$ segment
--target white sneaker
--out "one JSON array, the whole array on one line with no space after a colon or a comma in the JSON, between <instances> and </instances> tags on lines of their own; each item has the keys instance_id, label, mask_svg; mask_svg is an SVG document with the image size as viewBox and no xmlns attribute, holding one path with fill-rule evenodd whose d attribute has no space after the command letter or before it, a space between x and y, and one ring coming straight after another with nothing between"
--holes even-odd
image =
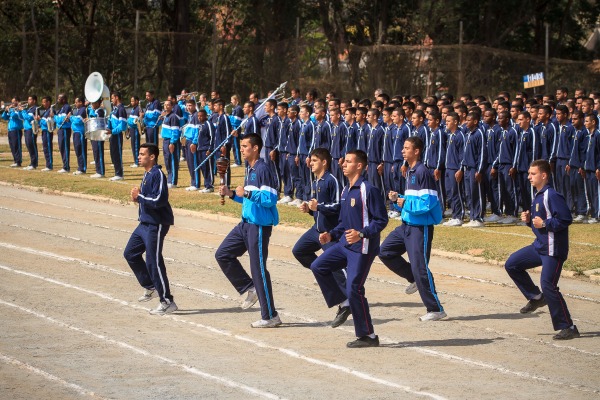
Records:
<instances>
[{"instance_id":1,"label":"white sneaker","mask_svg":"<svg viewBox=\"0 0 600 400\"><path fill-rule=\"evenodd\" d=\"M177 185L175 185L170 183L169 182L167 186L169 189L176 188L177 188Z\"/></svg>"},{"instance_id":2,"label":"white sneaker","mask_svg":"<svg viewBox=\"0 0 600 400\"><path fill-rule=\"evenodd\" d=\"M45 168L40 171L42 172L48 172L53 170L49 168Z\"/></svg>"},{"instance_id":3,"label":"white sneaker","mask_svg":"<svg viewBox=\"0 0 600 400\"><path fill-rule=\"evenodd\" d=\"M480 228L485 226L483 222L475 220L471 220L469 223L462 225L463 227L474 228Z\"/></svg>"},{"instance_id":4,"label":"white sneaker","mask_svg":"<svg viewBox=\"0 0 600 400\"><path fill-rule=\"evenodd\" d=\"M91 161L90 164L91 165L95 165L95 161Z\"/></svg>"},{"instance_id":5,"label":"white sneaker","mask_svg":"<svg viewBox=\"0 0 600 400\"><path fill-rule=\"evenodd\" d=\"M121 181L125 179L121 176L115 176L111 178L110 177L110 181Z\"/></svg>"},{"instance_id":6,"label":"white sneaker","mask_svg":"<svg viewBox=\"0 0 600 400\"><path fill-rule=\"evenodd\" d=\"M89 177L93 179L103 178L105 176L97 173L94 174Z\"/></svg>"},{"instance_id":7,"label":"white sneaker","mask_svg":"<svg viewBox=\"0 0 600 400\"><path fill-rule=\"evenodd\" d=\"M190 186L185 189L187 191L195 191L200 190L196 187L194 186Z\"/></svg>"},{"instance_id":8,"label":"white sneaker","mask_svg":"<svg viewBox=\"0 0 600 400\"><path fill-rule=\"evenodd\" d=\"M405 290L405 293L410 295L418 291L418 286L417 288L416 282L413 282L412 284L411 282Z\"/></svg>"},{"instance_id":9,"label":"white sneaker","mask_svg":"<svg viewBox=\"0 0 600 400\"><path fill-rule=\"evenodd\" d=\"M444 210L443 216L446 217L451 217L452 215L452 210L446 210L445 212Z\"/></svg>"},{"instance_id":10,"label":"white sneaker","mask_svg":"<svg viewBox=\"0 0 600 400\"><path fill-rule=\"evenodd\" d=\"M585 223L591 224L595 224L598 223L598 219L594 218L589 218Z\"/></svg>"},{"instance_id":11,"label":"white sneaker","mask_svg":"<svg viewBox=\"0 0 600 400\"><path fill-rule=\"evenodd\" d=\"M522 221L518 221L516 224L516 226L524 226L528 225L526 223Z\"/></svg>"},{"instance_id":12,"label":"white sneaker","mask_svg":"<svg viewBox=\"0 0 600 400\"><path fill-rule=\"evenodd\" d=\"M67 170L63 169L60 170L56 173L63 174L64 174L68 172Z\"/></svg>"},{"instance_id":13,"label":"white sneaker","mask_svg":"<svg viewBox=\"0 0 600 400\"><path fill-rule=\"evenodd\" d=\"M302 200L297 198L292 201L293 202L288 203L289 206L297 207L301 205L302 204Z\"/></svg>"},{"instance_id":14,"label":"white sneaker","mask_svg":"<svg viewBox=\"0 0 600 400\"><path fill-rule=\"evenodd\" d=\"M486 222L497 222L501 220L502 219L501 216L494 214L491 215L484 218L485 223Z\"/></svg>"},{"instance_id":15,"label":"white sneaker","mask_svg":"<svg viewBox=\"0 0 600 400\"><path fill-rule=\"evenodd\" d=\"M268 320L264 320L262 319L255 322L251 324L251 327L256 328L273 328L278 326L282 324L282 322L280 319L279 315L278 315L273 318Z\"/></svg>"},{"instance_id":16,"label":"white sneaker","mask_svg":"<svg viewBox=\"0 0 600 400\"><path fill-rule=\"evenodd\" d=\"M168 303L166 302L160 302L158 306L154 309L149 312L150 314L157 315L163 315L171 313L177 310L178 308L174 301L172 301Z\"/></svg>"},{"instance_id":17,"label":"white sneaker","mask_svg":"<svg viewBox=\"0 0 600 400\"><path fill-rule=\"evenodd\" d=\"M180 162L185 161L185 158L184 157L180 157L180 161L179 159Z\"/></svg>"},{"instance_id":18,"label":"white sneaker","mask_svg":"<svg viewBox=\"0 0 600 400\"><path fill-rule=\"evenodd\" d=\"M448 315L443 311L439 312L429 312L426 314L420 317L420 321L434 321L442 319L446 317Z\"/></svg>"},{"instance_id":19,"label":"white sneaker","mask_svg":"<svg viewBox=\"0 0 600 400\"><path fill-rule=\"evenodd\" d=\"M139 167L138 164L134 164L130 165L130 168L138 168Z\"/></svg>"},{"instance_id":20,"label":"white sneaker","mask_svg":"<svg viewBox=\"0 0 600 400\"><path fill-rule=\"evenodd\" d=\"M10 165L11 168L15 168L20 166L16 163L14 163Z\"/></svg>"},{"instance_id":21,"label":"white sneaker","mask_svg":"<svg viewBox=\"0 0 600 400\"><path fill-rule=\"evenodd\" d=\"M451 219L448 221L442 224L444 226L451 226L449 227L456 226L462 226L463 224L462 220L458 219L454 218L456 219Z\"/></svg>"},{"instance_id":22,"label":"white sneaker","mask_svg":"<svg viewBox=\"0 0 600 400\"><path fill-rule=\"evenodd\" d=\"M583 222L585 220L585 216L583 215L577 215L573 220L573 222Z\"/></svg>"},{"instance_id":23,"label":"white sneaker","mask_svg":"<svg viewBox=\"0 0 600 400\"><path fill-rule=\"evenodd\" d=\"M258 297L254 288L250 289L246 292L246 297L241 306L242 309L248 309L252 307L258 300Z\"/></svg>"},{"instance_id":24,"label":"white sneaker","mask_svg":"<svg viewBox=\"0 0 600 400\"><path fill-rule=\"evenodd\" d=\"M388 217L391 218L396 218L401 215L400 214L400 213L396 211L392 210L388 211Z\"/></svg>"},{"instance_id":25,"label":"white sneaker","mask_svg":"<svg viewBox=\"0 0 600 400\"><path fill-rule=\"evenodd\" d=\"M506 217L499 220L498 223L501 224L514 224L517 220L515 217L511 216L506 216Z\"/></svg>"},{"instance_id":26,"label":"white sneaker","mask_svg":"<svg viewBox=\"0 0 600 400\"><path fill-rule=\"evenodd\" d=\"M287 196L283 197L280 201L279 199L278 204L286 204L291 202L292 200L293 199L289 196Z\"/></svg>"},{"instance_id":27,"label":"white sneaker","mask_svg":"<svg viewBox=\"0 0 600 400\"><path fill-rule=\"evenodd\" d=\"M154 289L145 289L144 294L140 297L138 299L139 302L145 302L149 301L154 298L157 298L158 296L158 292Z\"/></svg>"},{"instance_id":28,"label":"white sneaker","mask_svg":"<svg viewBox=\"0 0 600 400\"><path fill-rule=\"evenodd\" d=\"M212 188L205 188L200 190L200 193L210 193L214 192L214 188L210 187Z\"/></svg>"},{"instance_id":29,"label":"white sneaker","mask_svg":"<svg viewBox=\"0 0 600 400\"><path fill-rule=\"evenodd\" d=\"M85 174L85 172L78 170L74 172L73 175L80 175Z\"/></svg>"},{"instance_id":30,"label":"white sneaker","mask_svg":"<svg viewBox=\"0 0 600 400\"><path fill-rule=\"evenodd\" d=\"M30 165L31 166L24 167L23 170L33 170L36 168L34 167Z\"/></svg>"},{"instance_id":31,"label":"white sneaker","mask_svg":"<svg viewBox=\"0 0 600 400\"><path fill-rule=\"evenodd\" d=\"M241 165L242 164L238 164L234 163L229 166L232 168L240 167Z\"/></svg>"}]
</instances>

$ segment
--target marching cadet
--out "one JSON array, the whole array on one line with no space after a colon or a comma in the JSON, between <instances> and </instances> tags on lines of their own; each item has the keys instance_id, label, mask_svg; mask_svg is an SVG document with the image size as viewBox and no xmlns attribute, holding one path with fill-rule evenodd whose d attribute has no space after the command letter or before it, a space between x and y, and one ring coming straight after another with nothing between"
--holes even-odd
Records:
<instances>
[{"instance_id":1,"label":"marching cadet","mask_svg":"<svg viewBox=\"0 0 600 400\"><path fill-rule=\"evenodd\" d=\"M395 192L389 192L389 199L396 203L396 208L401 211L402 224L389 234L381 245L379 253L379 258L391 271L406 279L410 283L404 293L410 294L415 293L418 289L423 303L426 307L427 313L420 317L420 321L435 321L447 317L438 297L432 273L429 268L430 255L435 225L440 223L442 219L442 212L434 178L428 169L420 160L424 145L420 138L413 136L405 140L403 151L404 157L408 165L406 190L404 195L400 196ZM401 256L408 252L410 264Z\"/></svg>"},{"instance_id":2,"label":"marching cadet","mask_svg":"<svg viewBox=\"0 0 600 400\"><path fill-rule=\"evenodd\" d=\"M424 163L431 173L434 178L436 186L440 205L443 213L445 206L446 199L445 178L445 161L447 141L446 135L440 126L441 114L436 111L431 111L427 118L428 122L428 128L431 132L429 138L430 141L425 154Z\"/></svg>"},{"instance_id":3,"label":"marching cadet","mask_svg":"<svg viewBox=\"0 0 600 400\"><path fill-rule=\"evenodd\" d=\"M558 105L555 111L557 123L557 134L555 139L556 145L556 155L555 178L556 185L555 189L564 197L570 210L574 209L574 199L572 195L571 182L573 178L571 173L567 171L567 168L572 151L574 140L575 130L569 121L569 109L564 105ZM577 218L573 222L583 222L584 216Z\"/></svg>"},{"instance_id":4,"label":"marching cadet","mask_svg":"<svg viewBox=\"0 0 600 400\"><path fill-rule=\"evenodd\" d=\"M105 175L104 146L104 141L91 140L94 162L95 169L95 173L89 177L93 179L103 178ZM106 114L106 110L100 107L101 103L101 100L97 100L96 102L91 103L88 107L88 118L105 118Z\"/></svg>"},{"instance_id":5,"label":"marching cadet","mask_svg":"<svg viewBox=\"0 0 600 400\"><path fill-rule=\"evenodd\" d=\"M404 195L405 185L405 172L402 168L405 164L402 152L405 140L410 136L410 131L409 127L405 121L405 114L403 108L399 107L392 112L392 120L396 130L393 134L393 165L392 169L394 186L391 190ZM394 214L394 217L399 217L399 215Z\"/></svg>"},{"instance_id":6,"label":"marching cadet","mask_svg":"<svg viewBox=\"0 0 600 400\"><path fill-rule=\"evenodd\" d=\"M511 126L509 120L511 116L505 111L499 113L499 122L502 129L500 137L500 145L496 159L491 161L492 166L490 176L496 176L498 180L500 197L499 201L499 205L504 212L505 217L496 222L503 224L511 224L516 222L516 217L518 210L517 187L516 177L517 171L517 149L519 142L519 137L518 128Z\"/></svg>"},{"instance_id":7,"label":"marching cadet","mask_svg":"<svg viewBox=\"0 0 600 400\"><path fill-rule=\"evenodd\" d=\"M584 166L580 171L581 176L585 179L587 195L590 213L590 217L586 222L592 224L599 222L600 216L600 200L599 196L600 188L600 140L598 128L598 119L592 114L585 116L585 126L588 132L586 136L585 143L587 149Z\"/></svg>"},{"instance_id":8,"label":"marching cadet","mask_svg":"<svg viewBox=\"0 0 600 400\"><path fill-rule=\"evenodd\" d=\"M324 148L329 151L331 144L331 125L326 119L326 115L325 108L319 107L314 110L316 121L315 126L315 130L312 139L310 150L311 151L317 148ZM306 162L309 163L310 160L307 158Z\"/></svg>"},{"instance_id":9,"label":"marching cadet","mask_svg":"<svg viewBox=\"0 0 600 400\"><path fill-rule=\"evenodd\" d=\"M420 110L416 110L416 111L412 113L411 120L412 124L411 131L411 136L415 136L419 137L424 144L424 146L427 146L429 142L429 137L430 133L427 126L425 124L425 116L424 112ZM425 153L421 153L420 156L423 157ZM426 152L427 150L425 147L424 151Z\"/></svg>"},{"instance_id":10,"label":"marching cadet","mask_svg":"<svg viewBox=\"0 0 600 400\"><path fill-rule=\"evenodd\" d=\"M53 129L50 128L54 126L53 111L51 107L51 97L47 96L42 98L42 110L38 112L35 118L37 119L42 135L42 142L45 161L45 167L41 172L50 172L53 168Z\"/></svg>"},{"instance_id":11,"label":"marching cadet","mask_svg":"<svg viewBox=\"0 0 600 400\"><path fill-rule=\"evenodd\" d=\"M111 94L113 106L108 125L111 133L109 141L110 154L112 163L115 169L115 176L109 179L112 181L118 181L123 180L123 132L125 132L127 128L127 113L123 104L120 92L115 92Z\"/></svg>"},{"instance_id":12,"label":"marching cadet","mask_svg":"<svg viewBox=\"0 0 600 400\"><path fill-rule=\"evenodd\" d=\"M554 329L561 331L553 336L553 340L568 340L581 336L572 320L565 301L557 286L564 263L567 259L569 248L568 227L572 222L571 213L567 206L563 196L550 187L549 182L551 171L550 163L545 160L536 160L531 165L529 171L529 179L536 192L531 210L524 211L521 215L522 221L532 228L535 238L532 244L519 250L511 255L505 263L505 269L518 288L529 302L519 311L523 314L530 313L543 306L548 305ZM541 289L535 285L526 270L542 265L541 280Z\"/></svg>"},{"instance_id":13,"label":"marching cadet","mask_svg":"<svg viewBox=\"0 0 600 400\"><path fill-rule=\"evenodd\" d=\"M201 169L204 181L204 188L200 190L200 193L210 193L214 191L213 184L214 180L212 163L212 159L205 161L213 150L214 148L214 127L208 120L208 116L205 109L201 109L197 112L198 126L197 135L192 140L196 148L199 157L198 162L203 165L199 168ZM194 147L193 145L189 147L192 151Z\"/></svg>"},{"instance_id":14,"label":"marching cadet","mask_svg":"<svg viewBox=\"0 0 600 400\"><path fill-rule=\"evenodd\" d=\"M158 99L155 98L155 94L153 90L147 90L145 95L146 101L146 107L144 112L140 113L140 118L142 118L145 126L146 132L146 143L153 143L158 145L158 126L159 128L158 119L161 114L162 110L162 106Z\"/></svg>"},{"instance_id":15,"label":"marching cadet","mask_svg":"<svg viewBox=\"0 0 600 400\"><path fill-rule=\"evenodd\" d=\"M131 146L133 157L134 163L129 167L134 168L138 168L138 158L141 141L141 133L138 128L138 125L140 117L140 113L139 98L136 96L132 96L130 100L130 104L131 110L128 116L127 123L128 128L129 136L131 140Z\"/></svg>"},{"instance_id":16,"label":"marching cadet","mask_svg":"<svg viewBox=\"0 0 600 400\"><path fill-rule=\"evenodd\" d=\"M488 160L496 160L498 156L503 129L508 129L509 123L508 119L504 114L498 113L492 108L484 110L483 114L486 149ZM498 174L492 174L492 164L490 163L486 172L486 177L488 178L487 193L487 198L490 203L490 207L491 215L484 218L484 222L499 222L502 218L502 214L500 200L500 194L498 178ZM528 169L528 163L526 169Z\"/></svg>"},{"instance_id":17,"label":"marching cadet","mask_svg":"<svg viewBox=\"0 0 600 400\"><path fill-rule=\"evenodd\" d=\"M34 130L34 124L38 122L36 118L38 113L37 96L33 95L28 97L28 108L21 111L21 117L23 120L25 143L30 156L30 165L24 168L26 170L32 170L37 168L38 164L37 135L37 131Z\"/></svg>"},{"instance_id":18,"label":"marching cadet","mask_svg":"<svg viewBox=\"0 0 600 400\"><path fill-rule=\"evenodd\" d=\"M58 143L63 164L63 168L57 172L59 173L66 173L70 171L70 153L71 131L71 125L70 118L72 111L65 94L59 94L57 102L60 110L55 114L54 118L58 131Z\"/></svg>"},{"instance_id":19,"label":"marching cadet","mask_svg":"<svg viewBox=\"0 0 600 400\"><path fill-rule=\"evenodd\" d=\"M288 110L288 118L290 122L288 127L287 142L285 152L287 159L287 168L289 172L289 179L285 184L286 190L289 186L292 191L287 193L292 197L295 193L296 198L287 205L294 206L300 206L302 203L303 190L301 189L302 185L299 172L299 165L296 164L296 160L298 153L298 148L302 124L298 117L299 111L299 107L296 105L292 105Z\"/></svg>"},{"instance_id":20,"label":"marching cadet","mask_svg":"<svg viewBox=\"0 0 600 400\"><path fill-rule=\"evenodd\" d=\"M23 120L20 113L19 106L19 97L12 98L12 104L4 109L1 117L8 122L8 139L14 163L9 166L11 167L21 167L22 161L22 149L21 145L22 141Z\"/></svg>"},{"instance_id":21,"label":"marching cadet","mask_svg":"<svg viewBox=\"0 0 600 400\"><path fill-rule=\"evenodd\" d=\"M539 121L542 125L540 131L541 158L550 162L552 166L554 163L555 138L557 137L557 129L555 125L551 120L553 112L551 106L545 105L539 108L538 115ZM552 167L552 171L549 181L551 186L555 188L555 182L554 175L555 177L554 167Z\"/></svg>"},{"instance_id":22,"label":"marching cadet","mask_svg":"<svg viewBox=\"0 0 600 400\"><path fill-rule=\"evenodd\" d=\"M181 149L180 136L180 129L179 122L180 118L173 110L173 100L166 100L163 105L164 109L163 113L161 114L162 122L161 134L163 139L163 151L164 163L167 169L167 175L168 188L173 188L177 187L180 156Z\"/></svg>"},{"instance_id":23,"label":"marching cadet","mask_svg":"<svg viewBox=\"0 0 600 400\"><path fill-rule=\"evenodd\" d=\"M328 307L338 306L338 312L334 321L335 325L342 325L351 312L354 321L356 340L347 343L347 347L352 348L374 347L379 346L379 337L375 335L366 297L364 285L374 259L379 252L380 233L389 223L384 200L379 190L363 179L363 173L367 165L367 154L360 150L354 150L346 154L343 169L349 183L341 193L339 223L335 228L319 235L319 241L324 244L334 241L339 241L327 249L311 264L311 269L320 287ZM340 270L347 266L346 291L341 290L333 274L334 271Z\"/></svg>"},{"instance_id":24,"label":"marching cadet","mask_svg":"<svg viewBox=\"0 0 600 400\"><path fill-rule=\"evenodd\" d=\"M232 143L232 136L230 136L232 129L231 123L224 110L225 103L222 99L218 99L213 104L213 110L216 117L216 128L214 134L214 140L213 142L215 147L221 145L220 152L215 152L215 162L223 153L226 159L230 159L230 155ZM231 180L231 163L230 163L227 170L226 179L227 184L229 187Z\"/></svg>"},{"instance_id":25,"label":"marching cadet","mask_svg":"<svg viewBox=\"0 0 600 400\"><path fill-rule=\"evenodd\" d=\"M235 94L231 96L232 111L229 117L233 131L239 128L242 121L244 117L244 112L240 103L240 96ZM240 136L234 136L232 142L233 143L234 159L235 163L231 167L237 167L241 166L240 140Z\"/></svg>"},{"instance_id":26,"label":"marching cadet","mask_svg":"<svg viewBox=\"0 0 600 400\"><path fill-rule=\"evenodd\" d=\"M383 192L384 194L394 190L393 161L394 138L397 128L393 121L392 114L394 109L390 107L384 108L382 113L383 117L383 123L385 127L383 129L384 132L382 140L382 170ZM388 216L392 217L389 211Z\"/></svg>"},{"instance_id":27,"label":"marching cadet","mask_svg":"<svg viewBox=\"0 0 600 400\"><path fill-rule=\"evenodd\" d=\"M535 159L539 159L541 152L540 140L537 132L533 127L531 123L531 114L526 111L522 111L516 119L520 129L519 143L517 147L516 164L517 175L516 180L520 195L519 202L523 210L530 210L534 195L533 188L530 183L528 177L528 168Z\"/></svg>"},{"instance_id":28,"label":"marching cadet","mask_svg":"<svg viewBox=\"0 0 600 400\"><path fill-rule=\"evenodd\" d=\"M88 118L87 111L82 98L77 96L74 103L75 107L70 118L73 135L73 145L77 159L78 168L73 174L78 175L85 174L87 171L87 141L85 137L85 126L84 121Z\"/></svg>"},{"instance_id":29,"label":"marching cadet","mask_svg":"<svg viewBox=\"0 0 600 400\"><path fill-rule=\"evenodd\" d=\"M266 163L272 168L278 178L277 167L271 157L271 155L277 143L280 125L280 121L276 113L277 101L274 99L270 99L265 102L264 109L265 114L260 119L261 128L265 130L261 135L264 140L263 157Z\"/></svg>"},{"instance_id":30,"label":"marching cadet","mask_svg":"<svg viewBox=\"0 0 600 400\"><path fill-rule=\"evenodd\" d=\"M366 173L367 173L367 180L380 191L382 198L385 198L383 181L382 148L384 133L382 126L379 122L380 114L379 110L376 108L371 108L367 114L367 119L369 126L367 149L368 165Z\"/></svg>"},{"instance_id":31,"label":"marching cadet","mask_svg":"<svg viewBox=\"0 0 600 400\"><path fill-rule=\"evenodd\" d=\"M462 192L463 181L456 178L457 174L462 168L461 164L464 157L464 134L459 128L459 118L458 114L454 112L449 112L446 118L447 141L445 159L445 186L448 203L452 213L451 218L442 225L446 226L462 226L465 213Z\"/></svg>"},{"instance_id":32,"label":"marching cadet","mask_svg":"<svg viewBox=\"0 0 600 400\"><path fill-rule=\"evenodd\" d=\"M273 151L274 153L275 159L271 159L277 163L277 169L279 173L279 181L280 185L278 189L280 194L284 190L284 196L278 202L278 204L287 204L292 202L293 190L293 185L291 184L290 173L287 162L287 146L289 131L290 121L287 116L288 112L288 103L284 102L280 102L277 107L277 116L280 122L277 143Z\"/></svg>"},{"instance_id":33,"label":"marching cadet","mask_svg":"<svg viewBox=\"0 0 600 400\"><path fill-rule=\"evenodd\" d=\"M484 136L482 130L478 127L479 115L474 112L470 112L467 116L466 125L467 133L465 137L466 144L463 159L461 163L462 169L457 172L457 181L461 182L464 176L464 182L465 190L470 201L470 222L462 226L475 228L484 226L483 219L485 208L485 172L488 164Z\"/></svg>"},{"instance_id":34,"label":"marching cadet","mask_svg":"<svg viewBox=\"0 0 600 400\"><path fill-rule=\"evenodd\" d=\"M360 150L366 153L367 151L367 143L369 130L369 124L367 123L367 119L368 109L364 107L358 107L355 114L356 122L356 150Z\"/></svg>"},{"instance_id":35,"label":"marching cadet","mask_svg":"<svg viewBox=\"0 0 600 400\"><path fill-rule=\"evenodd\" d=\"M312 107L308 105L301 105L299 115L301 121L301 125L298 142L298 154L296 157L295 162L298 167L299 171L300 186L297 187L296 196L304 201L309 201L311 197L311 173L309 169L309 165L306 161L310 153L310 145L315 132L315 124L310 120L310 116L312 113Z\"/></svg>"},{"instance_id":36,"label":"marching cadet","mask_svg":"<svg viewBox=\"0 0 600 400\"><path fill-rule=\"evenodd\" d=\"M568 163L565 168L567 173L571 175L571 189L575 205L575 216L574 220L584 221L588 211L588 206L586 196L585 183L583 178L579 171L583 169L587 150L585 140L587 135L587 131L584 125L584 115L580 110L575 110L571 115L571 122L575 132L573 140L572 149Z\"/></svg>"},{"instance_id":37,"label":"marching cadet","mask_svg":"<svg viewBox=\"0 0 600 400\"><path fill-rule=\"evenodd\" d=\"M343 182L343 172L338 160L342 159L345 154L345 143L347 134L345 124L340 122L340 108L332 108L329 112L331 131L331 137L330 154L333 161L328 164L328 167L335 178L339 183Z\"/></svg>"}]
</instances>

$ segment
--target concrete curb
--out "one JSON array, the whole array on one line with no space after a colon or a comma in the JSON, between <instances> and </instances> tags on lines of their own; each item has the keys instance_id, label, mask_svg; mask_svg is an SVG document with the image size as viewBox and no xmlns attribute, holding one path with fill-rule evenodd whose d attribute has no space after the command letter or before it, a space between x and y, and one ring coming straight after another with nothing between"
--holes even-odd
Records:
<instances>
[{"instance_id":1,"label":"concrete curb","mask_svg":"<svg viewBox=\"0 0 600 400\"><path fill-rule=\"evenodd\" d=\"M37 192L89 200L123 206L133 206L134 202L125 202L109 198L72 192L66 192L40 187L36 187L0 181L0 186L13 187ZM439 257L463 261L496 267L504 267L504 261L489 260L482 257L471 256L467 254L457 253L436 249L432 249L432 255ZM197 211L173 208L174 215L185 217L195 217L206 220L220 222L237 223L241 219L228 216ZM561 277L578 279L587 278L593 282L600 283L600 269L586 271L582 274L579 274L575 271L561 271ZM300 235L304 233L306 229L297 227L278 225L275 229L290 233L297 233ZM537 267L530 270L540 274L542 267Z\"/></svg>"}]
</instances>

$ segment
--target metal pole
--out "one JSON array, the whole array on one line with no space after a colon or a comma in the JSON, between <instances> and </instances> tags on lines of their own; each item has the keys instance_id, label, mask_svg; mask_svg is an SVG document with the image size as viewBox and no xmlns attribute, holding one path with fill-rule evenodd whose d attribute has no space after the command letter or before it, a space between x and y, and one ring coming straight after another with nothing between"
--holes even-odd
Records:
<instances>
[{"instance_id":1,"label":"metal pole","mask_svg":"<svg viewBox=\"0 0 600 400\"><path fill-rule=\"evenodd\" d=\"M459 23L459 40L458 63L458 72L457 95L461 96L463 89L463 85L462 62L463 39L463 22L462 19Z\"/></svg>"},{"instance_id":2,"label":"metal pole","mask_svg":"<svg viewBox=\"0 0 600 400\"><path fill-rule=\"evenodd\" d=\"M544 23L545 29L545 71L544 75L546 91L548 88L550 80L549 73L549 23Z\"/></svg>"},{"instance_id":3,"label":"metal pole","mask_svg":"<svg viewBox=\"0 0 600 400\"><path fill-rule=\"evenodd\" d=\"M138 93L138 60L139 38L139 29L140 15L140 11L136 10L135 34L135 43L134 66L134 93Z\"/></svg>"},{"instance_id":4,"label":"metal pole","mask_svg":"<svg viewBox=\"0 0 600 400\"><path fill-rule=\"evenodd\" d=\"M55 102L58 97L59 93L59 10L57 6L55 12Z\"/></svg>"}]
</instances>

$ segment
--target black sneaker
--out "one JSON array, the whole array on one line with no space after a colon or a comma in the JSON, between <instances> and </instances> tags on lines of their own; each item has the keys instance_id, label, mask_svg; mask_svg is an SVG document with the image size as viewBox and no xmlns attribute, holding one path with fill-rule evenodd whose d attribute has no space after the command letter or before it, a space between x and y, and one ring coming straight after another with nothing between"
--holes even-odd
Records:
<instances>
[{"instance_id":1,"label":"black sneaker","mask_svg":"<svg viewBox=\"0 0 600 400\"><path fill-rule=\"evenodd\" d=\"M364 336L359 338L354 341L350 342L347 343L347 347L350 348L357 348L374 347L378 347L379 345L379 340L378 336L375 336L375 338L371 338L368 336Z\"/></svg>"},{"instance_id":2,"label":"black sneaker","mask_svg":"<svg viewBox=\"0 0 600 400\"><path fill-rule=\"evenodd\" d=\"M543 294L542 293L542 297L539 299L533 299L529 300L527 304L522 309L521 307L520 313L524 314L533 312L534 311L539 308L547 305L547 303Z\"/></svg>"},{"instance_id":3,"label":"black sneaker","mask_svg":"<svg viewBox=\"0 0 600 400\"><path fill-rule=\"evenodd\" d=\"M557 334L553 336L554 341L555 340L569 340L575 338L580 337L580 334L576 326L572 327L574 328L569 328L563 329Z\"/></svg>"},{"instance_id":4,"label":"black sneaker","mask_svg":"<svg viewBox=\"0 0 600 400\"><path fill-rule=\"evenodd\" d=\"M350 308L351 307L348 306L344 307L338 307L338 311L335 318L334 319L331 324L332 327L335 328L345 323L349 316L351 312Z\"/></svg>"}]
</instances>

